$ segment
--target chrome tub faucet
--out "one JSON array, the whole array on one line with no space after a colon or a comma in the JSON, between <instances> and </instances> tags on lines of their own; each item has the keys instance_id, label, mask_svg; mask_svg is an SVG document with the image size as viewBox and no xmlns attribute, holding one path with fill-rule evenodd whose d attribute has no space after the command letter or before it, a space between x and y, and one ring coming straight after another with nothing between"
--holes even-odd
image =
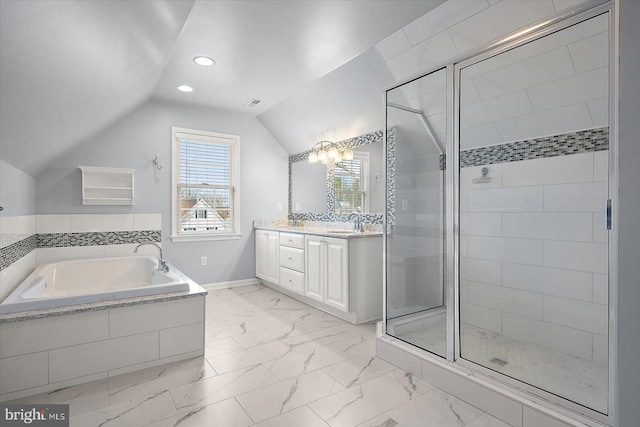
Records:
<instances>
[{"instance_id":1,"label":"chrome tub faucet","mask_svg":"<svg viewBox=\"0 0 640 427\"><path fill-rule=\"evenodd\" d=\"M137 253L139 248L142 246L147 245L151 245L156 247L159 251L160 255L158 261L158 265L157 270L165 273L169 271L169 267L163 257L162 249L157 243L148 241L150 242L145 242L138 244L133 253Z\"/></svg>"}]
</instances>

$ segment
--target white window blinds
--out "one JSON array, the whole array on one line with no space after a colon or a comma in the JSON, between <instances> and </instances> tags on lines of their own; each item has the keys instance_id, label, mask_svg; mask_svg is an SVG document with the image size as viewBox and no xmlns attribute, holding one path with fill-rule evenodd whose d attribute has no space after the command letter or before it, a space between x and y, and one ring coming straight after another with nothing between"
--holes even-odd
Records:
<instances>
[{"instance_id":1,"label":"white window blinds","mask_svg":"<svg viewBox=\"0 0 640 427\"><path fill-rule=\"evenodd\" d=\"M235 233L237 228L236 220L237 216L236 156L237 140L209 133L174 132L174 163L176 204L175 209L177 216L174 227L174 235L191 235Z\"/></svg>"},{"instance_id":2,"label":"white window blinds","mask_svg":"<svg viewBox=\"0 0 640 427\"><path fill-rule=\"evenodd\" d=\"M340 214L348 214L354 212L363 213L368 211L367 207L368 177L368 168L369 160L368 153L355 153L354 160L345 160L335 165L334 179L335 205L335 213Z\"/></svg>"}]
</instances>

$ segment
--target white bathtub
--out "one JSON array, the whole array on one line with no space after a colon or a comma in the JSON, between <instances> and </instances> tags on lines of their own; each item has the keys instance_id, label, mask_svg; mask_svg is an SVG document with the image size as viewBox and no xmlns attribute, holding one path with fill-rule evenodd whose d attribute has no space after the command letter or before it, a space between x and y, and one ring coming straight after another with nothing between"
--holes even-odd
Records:
<instances>
[{"instance_id":1,"label":"white bathtub","mask_svg":"<svg viewBox=\"0 0 640 427\"><path fill-rule=\"evenodd\" d=\"M4 314L98 302L184 291L189 290L189 284L183 276L171 268L167 274L157 270L157 259L152 257L136 257L105 258L58 262L39 266L0 304L0 314Z\"/></svg>"}]
</instances>

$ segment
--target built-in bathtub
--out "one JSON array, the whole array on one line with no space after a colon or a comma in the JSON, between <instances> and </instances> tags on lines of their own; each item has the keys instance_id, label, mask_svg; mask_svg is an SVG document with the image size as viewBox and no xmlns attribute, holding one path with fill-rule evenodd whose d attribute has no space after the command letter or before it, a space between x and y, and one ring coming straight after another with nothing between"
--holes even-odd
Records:
<instances>
[{"instance_id":1,"label":"built-in bathtub","mask_svg":"<svg viewBox=\"0 0 640 427\"><path fill-rule=\"evenodd\" d=\"M157 259L152 257L134 256L132 257L107 258L67 261L45 264L38 267L0 304L0 314L14 313L42 309L68 306L185 291L189 290L189 285L183 276L171 269L167 272L157 271Z\"/></svg>"},{"instance_id":2,"label":"built-in bathtub","mask_svg":"<svg viewBox=\"0 0 640 427\"><path fill-rule=\"evenodd\" d=\"M61 262L39 266L0 306L0 402L7 401L31 395L50 392L83 383L204 355L205 290L170 264L168 273L157 271L157 257L124 257Z\"/></svg>"}]
</instances>

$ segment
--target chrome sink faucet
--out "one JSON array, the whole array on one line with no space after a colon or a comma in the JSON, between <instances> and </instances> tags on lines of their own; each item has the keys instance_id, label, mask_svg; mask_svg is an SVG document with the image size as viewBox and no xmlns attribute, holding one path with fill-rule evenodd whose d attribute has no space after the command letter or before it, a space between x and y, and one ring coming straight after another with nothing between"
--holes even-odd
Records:
<instances>
[{"instance_id":1,"label":"chrome sink faucet","mask_svg":"<svg viewBox=\"0 0 640 427\"><path fill-rule=\"evenodd\" d=\"M142 246L146 245L150 245L154 246L159 250L160 254L160 256L158 260L158 265L157 270L165 273L169 271L169 267L166 262L167 261L163 259L162 249L157 243L153 242L145 242L138 244L133 253L137 253L139 248Z\"/></svg>"},{"instance_id":2,"label":"chrome sink faucet","mask_svg":"<svg viewBox=\"0 0 640 427\"><path fill-rule=\"evenodd\" d=\"M349 221L353 219L355 215L354 230L355 232L360 233L364 232L363 223L362 225L361 219L359 214L354 212L349 215L348 218Z\"/></svg>"}]
</instances>

